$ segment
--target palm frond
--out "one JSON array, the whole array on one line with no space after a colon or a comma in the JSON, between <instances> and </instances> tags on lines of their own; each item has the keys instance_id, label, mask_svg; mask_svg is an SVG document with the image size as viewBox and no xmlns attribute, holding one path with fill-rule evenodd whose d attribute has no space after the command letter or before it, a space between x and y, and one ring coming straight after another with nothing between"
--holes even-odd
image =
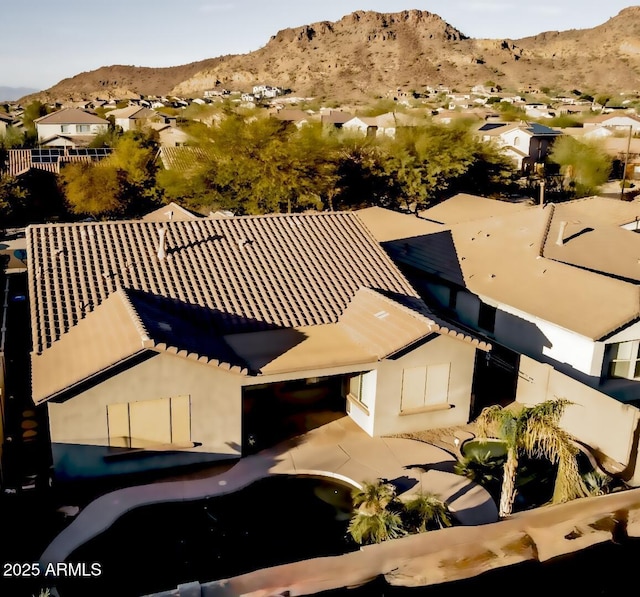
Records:
<instances>
[{"instance_id":1,"label":"palm frond","mask_svg":"<svg viewBox=\"0 0 640 597\"><path fill-rule=\"evenodd\" d=\"M444 528L452 526L452 516L446 503L433 493L424 493L415 496L404 504L404 511L408 527L416 532L423 532L437 528Z\"/></svg>"},{"instance_id":2,"label":"palm frond","mask_svg":"<svg viewBox=\"0 0 640 597\"><path fill-rule=\"evenodd\" d=\"M354 489L351 494L354 508L370 513L381 512L396 498L396 488L392 484L383 482L380 478L374 482L362 482L362 489Z\"/></svg>"},{"instance_id":3,"label":"palm frond","mask_svg":"<svg viewBox=\"0 0 640 597\"><path fill-rule=\"evenodd\" d=\"M383 511L372 515L368 515L361 512L356 513L352 518L348 527L348 531L356 543L363 544L379 543L391 539L398 538L406 534L400 515L394 512L387 511Z\"/></svg>"}]
</instances>

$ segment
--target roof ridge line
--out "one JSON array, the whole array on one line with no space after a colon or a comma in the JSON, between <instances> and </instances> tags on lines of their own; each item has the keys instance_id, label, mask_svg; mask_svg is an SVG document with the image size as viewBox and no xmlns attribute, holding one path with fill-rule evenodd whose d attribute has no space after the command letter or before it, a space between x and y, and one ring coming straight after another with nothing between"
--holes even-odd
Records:
<instances>
[{"instance_id":1,"label":"roof ridge line","mask_svg":"<svg viewBox=\"0 0 640 597\"><path fill-rule=\"evenodd\" d=\"M555 204L549 204L549 212L545 226L543 232L540 246L538 252L540 257L544 257L544 253L553 218L555 214Z\"/></svg>"},{"instance_id":2,"label":"roof ridge line","mask_svg":"<svg viewBox=\"0 0 640 597\"><path fill-rule=\"evenodd\" d=\"M155 346L155 342L150 335L138 313L130 299L129 290L123 287L118 287L113 294L118 294L121 298L130 317L136 328L140 334L143 346L148 347Z\"/></svg>"}]
</instances>

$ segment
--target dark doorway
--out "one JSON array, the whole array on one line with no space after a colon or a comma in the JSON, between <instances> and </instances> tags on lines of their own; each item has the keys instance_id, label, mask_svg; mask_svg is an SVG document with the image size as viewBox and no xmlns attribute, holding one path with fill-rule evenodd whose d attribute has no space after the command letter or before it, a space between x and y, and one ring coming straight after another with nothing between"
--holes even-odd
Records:
<instances>
[{"instance_id":1,"label":"dark doorway","mask_svg":"<svg viewBox=\"0 0 640 597\"><path fill-rule=\"evenodd\" d=\"M486 406L497 405L506 406L515 400L518 375L519 361L520 355L502 346L495 344L489 353L477 350L475 359L470 419L474 420Z\"/></svg>"},{"instance_id":2,"label":"dark doorway","mask_svg":"<svg viewBox=\"0 0 640 597\"><path fill-rule=\"evenodd\" d=\"M243 387L243 417L242 422L243 442L242 449L243 457L321 426L346 415L346 401L342 376L313 378Z\"/></svg>"}]
</instances>

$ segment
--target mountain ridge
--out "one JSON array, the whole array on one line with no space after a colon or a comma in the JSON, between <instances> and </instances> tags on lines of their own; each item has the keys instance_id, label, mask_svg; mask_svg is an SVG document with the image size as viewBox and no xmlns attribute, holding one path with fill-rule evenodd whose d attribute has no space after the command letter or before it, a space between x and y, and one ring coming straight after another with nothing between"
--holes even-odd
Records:
<instances>
[{"instance_id":1,"label":"mountain ridge","mask_svg":"<svg viewBox=\"0 0 640 597\"><path fill-rule=\"evenodd\" d=\"M464 89L491 80L503 87L516 90L542 86L565 89L630 91L640 89L640 6L630 6L602 24L592 28L542 32L537 35L514 40L507 37L495 39L470 38L434 13L416 9L390 13L355 11L336 21L323 21L280 30L260 48L247 54L222 56L180 66L159 68L116 65L82 73L62 81L36 96L44 100L84 99L138 95L177 95L196 97L212 87L246 90L257 84L269 84L290 89L297 95L345 99L365 99L398 89L407 91L440 84Z\"/></svg>"}]
</instances>

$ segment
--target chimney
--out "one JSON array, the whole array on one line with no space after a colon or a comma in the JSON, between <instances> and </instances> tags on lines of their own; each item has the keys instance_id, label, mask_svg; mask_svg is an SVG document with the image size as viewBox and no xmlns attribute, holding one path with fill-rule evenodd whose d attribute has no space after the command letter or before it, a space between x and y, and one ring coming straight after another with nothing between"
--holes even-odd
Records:
<instances>
[{"instance_id":1,"label":"chimney","mask_svg":"<svg viewBox=\"0 0 640 597\"><path fill-rule=\"evenodd\" d=\"M561 221L556 242L556 245L562 246L564 243L564 235L567 225L567 221Z\"/></svg>"},{"instance_id":2,"label":"chimney","mask_svg":"<svg viewBox=\"0 0 640 597\"><path fill-rule=\"evenodd\" d=\"M158 260L164 260L166 257L165 243L166 227L162 226L158 231L159 236L159 240L157 250L157 256Z\"/></svg>"}]
</instances>

